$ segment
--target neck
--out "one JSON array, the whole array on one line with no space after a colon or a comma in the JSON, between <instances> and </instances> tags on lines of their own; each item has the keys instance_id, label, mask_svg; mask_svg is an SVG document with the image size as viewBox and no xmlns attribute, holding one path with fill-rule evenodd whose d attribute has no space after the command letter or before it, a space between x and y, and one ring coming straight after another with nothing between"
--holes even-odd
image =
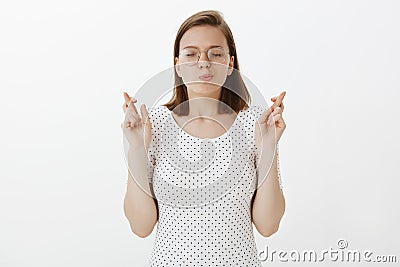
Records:
<instances>
[{"instance_id":1,"label":"neck","mask_svg":"<svg viewBox=\"0 0 400 267\"><path fill-rule=\"evenodd\" d=\"M218 108L220 100L219 101L221 90L222 89L220 89L208 95L203 95L205 94L200 95L193 92L188 91L189 105L189 112L190 116L210 116L218 114Z\"/></svg>"}]
</instances>

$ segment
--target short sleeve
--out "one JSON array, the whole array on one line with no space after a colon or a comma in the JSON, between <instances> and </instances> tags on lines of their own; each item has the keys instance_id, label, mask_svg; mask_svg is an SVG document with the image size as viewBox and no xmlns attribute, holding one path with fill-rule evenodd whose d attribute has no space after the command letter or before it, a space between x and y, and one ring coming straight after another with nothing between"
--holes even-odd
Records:
<instances>
[{"instance_id":1,"label":"short sleeve","mask_svg":"<svg viewBox=\"0 0 400 267\"><path fill-rule=\"evenodd\" d=\"M155 127L156 109L157 108L153 107L148 110L149 118L150 121L152 126L151 141L149 146L147 155L148 159L148 174L149 182L152 183L153 181L152 177L153 179L154 168L156 164L156 148L157 148L156 144L156 140L155 131L156 133Z\"/></svg>"},{"instance_id":2,"label":"short sleeve","mask_svg":"<svg viewBox=\"0 0 400 267\"><path fill-rule=\"evenodd\" d=\"M152 133L151 141L149 146L147 155L148 157L148 164L149 182L152 183L153 179L154 170L156 166L158 161L158 157L160 149L160 139L163 123L166 113L167 108L164 106L155 106L148 109L149 119L151 123Z\"/></svg>"}]
</instances>

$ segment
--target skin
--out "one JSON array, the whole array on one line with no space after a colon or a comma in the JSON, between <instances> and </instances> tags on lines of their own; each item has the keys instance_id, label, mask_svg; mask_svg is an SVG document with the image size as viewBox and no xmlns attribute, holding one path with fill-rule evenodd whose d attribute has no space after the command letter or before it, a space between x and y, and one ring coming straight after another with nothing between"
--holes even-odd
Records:
<instances>
[{"instance_id":1,"label":"skin","mask_svg":"<svg viewBox=\"0 0 400 267\"><path fill-rule=\"evenodd\" d=\"M271 99L274 103L269 109L265 110L256 123L255 136L258 158L257 164L258 168L258 187L255 193L252 208L252 219L253 223L260 234L266 237L270 236L278 231L279 225L285 211L286 204L283 192L280 188L278 177L277 150L275 148L279 141L286 127L285 123L282 116L283 106L283 100L286 93L284 90L280 95ZM269 162L272 162L272 166L270 166Z\"/></svg>"},{"instance_id":2,"label":"skin","mask_svg":"<svg viewBox=\"0 0 400 267\"><path fill-rule=\"evenodd\" d=\"M184 61L177 57L175 59L175 68L179 76L183 79L188 91L188 97L190 105L190 114L187 116L176 116L173 114L175 120L183 130L192 135L201 138L215 138L227 131L233 123L237 114L218 114L218 104L223 85L228 75L232 74L234 62L234 56L224 55L225 62L222 64L211 63L208 59L207 55L205 51L213 46L218 46L223 47L226 51L230 51L224 35L220 30L214 27L206 25L191 27L182 37L180 43L180 50L186 47L193 46L203 50L197 64L193 66L187 66ZM203 81L198 78L204 74L211 74L215 77L210 81Z\"/></svg>"},{"instance_id":3,"label":"skin","mask_svg":"<svg viewBox=\"0 0 400 267\"><path fill-rule=\"evenodd\" d=\"M221 64L209 63L206 52L202 52L198 64L191 66L187 66L184 61L177 57L175 59L175 68L178 74L183 80L188 90L188 95L190 106L190 112L194 115L209 115L216 114L216 108L221 91L221 85L225 82L227 75L231 74L233 70L234 56L226 55L224 57L225 62ZM201 50L206 50L213 46L219 46L224 48L228 53L229 49L225 37L219 29L211 26L195 26L188 30L182 37L180 41L180 50L186 47L193 46L198 48ZM205 82L200 80L199 76L203 74L210 74L214 75L213 80ZM201 97L205 97L204 99L193 101L192 100ZM211 98L217 101L209 101Z\"/></svg>"},{"instance_id":4,"label":"skin","mask_svg":"<svg viewBox=\"0 0 400 267\"><path fill-rule=\"evenodd\" d=\"M255 124L255 138L259 160L258 164L259 178L259 184L254 196L252 211L252 220L259 233L264 236L270 236L278 230L279 224L285 210L285 200L278 181L278 171L276 150L271 148L277 145L286 127L282 114L284 107L283 100L287 92L283 91L277 96L271 98L272 106L263 113ZM198 63L193 66L188 66L182 63L179 58L175 58L175 67L178 74L184 81L187 87L191 113L187 116L174 116L177 123L185 131L194 136L201 138L212 138L222 135L233 123L237 114L218 114L218 103L222 85L227 76L231 74L235 57L228 55L224 64L213 64L209 62L206 53L202 52ZM150 234L157 220L155 200L151 201L149 196L145 197L136 183L128 182L128 187L125 204L125 211L131 225L132 230L138 235L144 237ZM122 107L126 115L121 127L133 148L132 151L147 151L151 137L151 126L146 107L143 103L140 108L140 115L135 105L138 100L130 97L128 93L124 92L125 101ZM183 36L180 43L180 49L187 46L196 46L201 50L205 50L214 45L222 46L228 51L228 45L222 32L217 28L210 26L195 26L187 31ZM214 75L212 82L203 82L197 78L204 73L210 73ZM134 223L131 218L145 218L140 222ZM131 208L139 201L145 204L140 207ZM270 170L268 162L273 162ZM151 209L146 212L142 209Z\"/></svg>"}]
</instances>

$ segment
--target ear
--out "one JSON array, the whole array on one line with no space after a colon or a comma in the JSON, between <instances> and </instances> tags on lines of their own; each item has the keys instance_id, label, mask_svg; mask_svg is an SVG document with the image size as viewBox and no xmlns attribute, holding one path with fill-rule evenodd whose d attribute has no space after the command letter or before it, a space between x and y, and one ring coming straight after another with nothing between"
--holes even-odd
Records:
<instances>
[{"instance_id":1,"label":"ear","mask_svg":"<svg viewBox=\"0 0 400 267\"><path fill-rule=\"evenodd\" d=\"M228 71L228 76L232 74L234 66L234 56L231 56L230 59Z\"/></svg>"},{"instance_id":2,"label":"ear","mask_svg":"<svg viewBox=\"0 0 400 267\"><path fill-rule=\"evenodd\" d=\"M177 73L179 77L182 77L181 72L180 66L179 64L179 60L176 56L175 59L175 64L174 66Z\"/></svg>"}]
</instances>

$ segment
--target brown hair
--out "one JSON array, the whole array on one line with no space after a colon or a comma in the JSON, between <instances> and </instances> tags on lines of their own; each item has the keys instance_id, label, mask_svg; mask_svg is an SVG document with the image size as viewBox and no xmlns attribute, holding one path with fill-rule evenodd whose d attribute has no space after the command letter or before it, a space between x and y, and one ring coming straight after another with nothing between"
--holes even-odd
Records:
<instances>
[{"instance_id":1,"label":"brown hair","mask_svg":"<svg viewBox=\"0 0 400 267\"><path fill-rule=\"evenodd\" d=\"M232 74L228 76L222 88L219 101L225 103L226 105L219 103L219 112L221 113L234 111L237 112L249 106L251 99L250 95L239 72L239 66L234 39L231 31L220 12L213 10L206 10L194 14L185 20L179 29L176 36L174 46L174 66L175 64L175 57L179 57L179 48L181 39L185 32L194 26L205 25L213 26L219 28L225 36L229 49L229 55L234 57L234 64ZM178 75L174 67L174 76L175 84L172 98L166 104L162 104L170 110L179 115L188 115L189 112L187 88L182 79Z\"/></svg>"}]
</instances>

